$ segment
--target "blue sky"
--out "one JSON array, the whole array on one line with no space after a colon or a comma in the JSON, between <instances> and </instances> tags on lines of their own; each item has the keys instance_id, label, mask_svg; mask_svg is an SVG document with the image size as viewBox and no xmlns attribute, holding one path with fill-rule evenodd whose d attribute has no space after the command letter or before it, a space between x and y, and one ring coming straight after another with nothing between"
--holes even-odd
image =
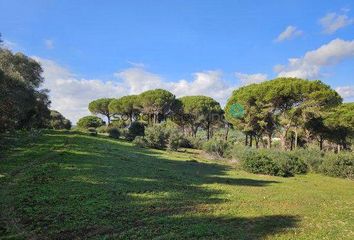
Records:
<instances>
[{"instance_id":1,"label":"blue sky","mask_svg":"<svg viewBox=\"0 0 354 240\"><path fill-rule=\"evenodd\" d=\"M43 64L44 72L47 82L45 86L51 90L52 106L65 114L74 121L79 117L87 113L87 101L102 95L117 96L140 92L149 88L165 87L179 96L187 94L207 94L224 103L232 90L242 85L274 78L280 75L322 80L338 90L347 101L354 100L354 1L311 1L307 0L267 1L190 0L148 1L52 1L48 0L32 1L0 0L0 30L7 46L15 51L22 51L35 58ZM289 62L292 57L298 60Z\"/></svg>"}]
</instances>

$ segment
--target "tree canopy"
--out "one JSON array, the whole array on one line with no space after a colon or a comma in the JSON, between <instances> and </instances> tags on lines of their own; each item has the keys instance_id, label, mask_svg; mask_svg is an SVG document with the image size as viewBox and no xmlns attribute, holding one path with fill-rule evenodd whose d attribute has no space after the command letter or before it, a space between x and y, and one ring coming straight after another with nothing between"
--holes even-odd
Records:
<instances>
[{"instance_id":1,"label":"tree canopy","mask_svg":"<svg viewBox=\"0 0 354 240\"><path fill-rule=\"evenodd\" d=\"M88 107L90 112L97 115L98 114L104 115L107 119L107 123L110 124L111 115L112 115L109 109L109 105L112 100L115 100L112 98L99 98L101 99L97 99L91 102L90 102Z\"/></svg>"}]
</instances>

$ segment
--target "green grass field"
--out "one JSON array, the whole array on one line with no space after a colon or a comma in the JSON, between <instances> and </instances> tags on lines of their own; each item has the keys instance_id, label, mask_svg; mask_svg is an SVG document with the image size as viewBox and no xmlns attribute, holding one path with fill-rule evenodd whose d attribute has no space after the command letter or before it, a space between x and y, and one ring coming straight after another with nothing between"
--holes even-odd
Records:
<instances>
[{"instance_id":1,"label":"green grass field","mask_svg":"<svg viewBox=\"0 0 354 240\"><path fill-rule=\"evenodd\" d=\"M204 160L197 151L173 152L137 148L126 142L113 140L103 137L92 137L81 134L50 131L35 141L24 143L17 143L15 148L6 151L0 158L0 204L1 208L0 239L193 239L354 239L354 181L311 174L289 178L273 177L250 174L237 169L234 164L218 161Z\"/></svg>"}]
</instances>

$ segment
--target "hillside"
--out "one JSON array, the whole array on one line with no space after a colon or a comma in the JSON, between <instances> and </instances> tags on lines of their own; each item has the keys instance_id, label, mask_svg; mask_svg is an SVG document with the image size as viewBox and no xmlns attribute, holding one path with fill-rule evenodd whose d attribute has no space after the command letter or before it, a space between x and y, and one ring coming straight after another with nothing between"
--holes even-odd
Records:
<instances>
[{"instance_id":1,"label":"hillside","mask_svg":"<svg viewBox=\"0 0 354 240\"><path fill-rule=\"evenodd\" d=\"M73 132L50 131L32 141L24 141L2 155L0 161L0 202L1 206L0 239L36 239L40 238L57 239L140 239L144 238L169 239L183 238L224 239L353 239L354 218L353 214L354 198L354 181L311 174L287 178L254 175L239 170L231 163L203 159L197 151L173 152L135 148L131 143L113 140L105 137L93 137Z\"/></svg>"}]
</instances>

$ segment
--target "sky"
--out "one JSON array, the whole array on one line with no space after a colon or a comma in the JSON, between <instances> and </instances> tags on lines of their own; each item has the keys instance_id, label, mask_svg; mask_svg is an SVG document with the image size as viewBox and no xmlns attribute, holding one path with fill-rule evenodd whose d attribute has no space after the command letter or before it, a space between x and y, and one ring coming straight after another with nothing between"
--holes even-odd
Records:
<instances>
[{"instance_id":1,"label":"sky","mask_svg":"<svg viewBox=\"0 0 354 240\"><path fill-rule=\"evenodd\" d=\"M89 114L87 106L90 101L102 97L118 97L130 94L136 94L149 89L164 88L172 92L178 97L186 95L206 95L214 98L224 105L233 90L245 85L264 81L283 76L310 79L319 79L328 84L339 92L346 102L354 100L354 0L313 1L309 0L264 1L260 0L249 1L225 0L156 0L152 1L136 0L117 1L43 0L0 0L0 30L5 46L15 52L20 51L37 60L42 64L45 81L42 87L50 89L51 108L57 110L75 123L78 118Z\"/></svg>"}]
</instances>

